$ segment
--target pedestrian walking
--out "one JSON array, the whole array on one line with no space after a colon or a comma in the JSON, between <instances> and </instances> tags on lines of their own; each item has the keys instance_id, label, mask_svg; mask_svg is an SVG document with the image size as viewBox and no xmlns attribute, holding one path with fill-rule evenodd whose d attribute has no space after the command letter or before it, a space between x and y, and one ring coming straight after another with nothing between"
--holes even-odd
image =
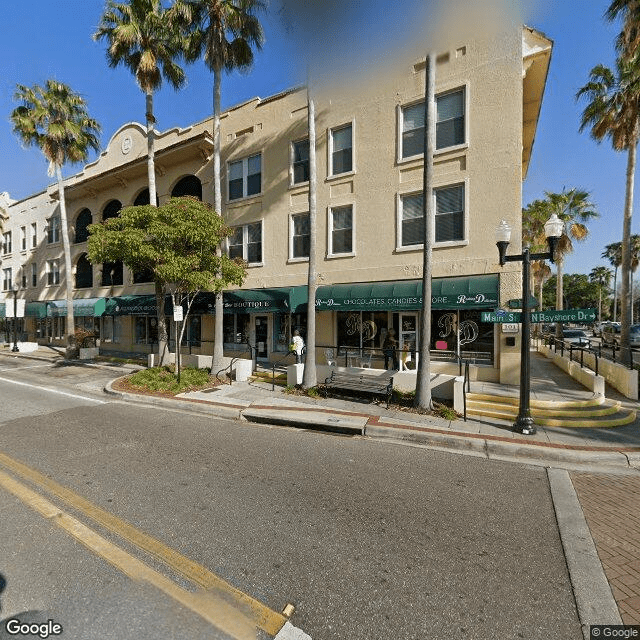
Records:
<instances>
[{"instance_id":1,"label":"pedestrian walking","mask_svg":"<svg viewBox=\"0 0 640 640\"><path fill-rule=\"evenodd\" d=\"M304 341L300 335L299 330L295 329L292 340L292 350L296 356L296 364L302 363L302 353L305 345Z\"/></svg>"}]
</instances>

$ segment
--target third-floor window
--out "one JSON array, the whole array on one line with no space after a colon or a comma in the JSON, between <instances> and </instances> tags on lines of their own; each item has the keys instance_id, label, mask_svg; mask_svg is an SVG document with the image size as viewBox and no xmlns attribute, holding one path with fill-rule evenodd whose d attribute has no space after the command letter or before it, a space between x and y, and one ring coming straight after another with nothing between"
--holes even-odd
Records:
<instances>
[{"instance_id":1,"label":"third-floor window","mask_svg":"<svg viewBox=\"0 0 640 640\"><path fill-rule=\"evenodd\" d=\"M228 167L228 198L230 201L260 194L262 186L261 183L261 154L257 154L237 161L229 162Z\"/></svg>"},{"instance_id":2,"label":"third-floor window","mask_svg":"<svg viewBox=\"0 0 640 640\"><path fill-rule=\"evenodd\" d=\"M2 246L3 254L8 254L12 252L12 235L11 231L3 233L3 244Z\"/></svg>"}]
</instances>

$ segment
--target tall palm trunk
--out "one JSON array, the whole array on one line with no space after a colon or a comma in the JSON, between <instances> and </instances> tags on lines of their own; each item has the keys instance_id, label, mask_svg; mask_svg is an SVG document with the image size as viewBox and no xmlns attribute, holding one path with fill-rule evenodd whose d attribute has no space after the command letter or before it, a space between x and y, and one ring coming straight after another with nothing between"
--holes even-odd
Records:
<instances>
[{"instance_id":1,"label":"tall palm trunk","mask_svg":"<svg viewBox=\"0 0 640 640\"><path fill-rule=\"evenodd\" d=\"M221 106L221 85L222 69L214 69L213 100L213 138L214 142L213 171L214 208L217 214L222 215L221 174L220 116ZM212 371L217 372L224 367L223 304L223 291L215 293L214 341ZM219 244L216 249L216 256L222 256L222 249Z\"/></svg>"},{"instance_id":2,"label":"tall palm trunk","mask_svg":"<svg viewBox=\"0 0 640 640\"><path fill-rule=\"evenodd\" d=\"M156 192L155 165L155 128L154 130L155 119L153 113L153 93L150 89L145 92L146 98L146 120L147 152L147 165L149 196L149 202L151 206L157 206ZM168 336L166 320L164 312L164 301L165 293L164 288L157 280L155 283L155 290L157 309L158 339L158 363L161 367L167 363L169 351L168 344Z\"/></svg>"},{"instance_id":3,"label":"tall palm trunk","mask_svg":"<svg viewBox=\"0 0 640 640\"><path fill-rule=\"evenodd\" d=\"M564 307L563 300L563 257L559 256L556 260L557 269L556 286L556 309L561 311ZM563 334L562 322L556 322L556 337L562 338Z\"/></svg>"},{"instance_id":4,"label":"tall palm trunk","mask_svg":"<svg viewBox=\"0 0 640 640\"><path fill-rule=\"evenodd\" d=\"M631 227L633 208L634 177L636 164L637 144L637 134L629 146L626 178L625 203L621 252L622 287L621 296L621 334L620 339L622 347L621 354L623 363L631 364L631 353L629 348L630 322L629 288L631 269L631 253L630 249ZM636 122L636 131L639 126Z\"/></svg>"},{"instance_id":5,"label":"tall palm trunk","mask_svg":"<svg viewBox=\"0 0 640 640\"><path fill-rule=\"evenodd\" d=\"M316 302L317 280L317 235L316 231L317 217L316 172L316 138L315 105L310 86L310 79L308 73L307 84L308 125L309 149L309 244L308 293L307 318L307 332L305 364L303 378L303 387L307 389L317 385L316 359L315 355L316 347Z\"/></svg>"},{"instance_id":6,"label":"tall palm trunk","mask_svg":"<svg viewBox=\"0 0 640 640\"><path fill-rule=\"evenodd\" d=\"M616 265L614 272L614 284L613 293L614 297L613 312L613 321L615 322L617 319L617 276L618 268Z\"/></svg>"},{"instance_id":7,"label":"tall palm trunk","mask_svg":"<svg viewBox=\"0 0 640 640\"><path fill-rule=\"evenodd\" d=\"M435 146L435 52L429 51L426 58L425 79L425 114L423 180L423 204L424 226L423 251L423 294L422 311L420 325L420 356L418 364L415 401L415 406L424 409L430 409L432 402L430 371L431 314L432 298L432 238L434 215L434 204L432 195L433 179L433 157Z\"/></svg>"},{"instance_id":8,"label":"tall palm trunk","mask_svg":"<svg viewBox=\"0 0 640 640\"><path fill-rule=\"evenodd\" d=\"M66 351L66 359L72 359L77 357L77 347L75 335L75 324L73 304L73 280L70 245L68 230L65 195L61 169L61 165L55 164L55 172L57 181L60 209L61 231L64 256L65 270L65 289L67 308L66 330L65 330L67 342Z\"/></svg>"}]
</instances>

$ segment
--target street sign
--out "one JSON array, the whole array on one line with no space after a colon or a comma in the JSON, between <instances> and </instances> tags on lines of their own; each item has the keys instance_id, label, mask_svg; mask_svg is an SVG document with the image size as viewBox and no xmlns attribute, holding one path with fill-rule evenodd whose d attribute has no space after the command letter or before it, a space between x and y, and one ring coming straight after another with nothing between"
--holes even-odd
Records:
<instances>
[{"instance_id":1,"label":"street sign","mask_svg":"<svg viewBox=\"0 0 640 640\"><path fill-rule=\"evenodd\" d=\"M592 322L596 320L597 314L596 309L568 309L566 310L551 310L531 313L531 322L538 322L547 323L558 322Z\"/></svg>"},{"instance_id":2,"label":"street sign","mask_svg":"<svg viewBox=\"0 0 640 640\"><path fill-rule=\"evenodd\" d=\"M513 312L500 310L495 312L481 312L481 322L494 323L517 323L521 322L521 312Z\"/></svg>"},{"instance_id":3,"label":"street sign","mask_svg":"<svg viewBox=\"0 0 640 640\"><path fill-rule=\"evenodd\" d=\"M14 318L14 301L10 299L6 299L5 305L5 318ZM25 299L19 299L15 300L16 306L17 317L20 318L25 316Z\"/></svg>"},{"instance_id":4,"label":"street sign","mask_svg":"<svg viewBox=\"0 0 640 640\"><path fill-rule=\"evenodd\" d=\"M597 314L595 309L569 309L567 310L550 310L539 312L530 312L531 323L573 322L591 322L596 320ZM481 322L494 323L517 323L521 322L521 313L500 310L495 312L481 312Z\"/></svg>"},{"instance_id":5,"label":"street sign","mask_svg":"<svg viewBox=\"0 0 640 640\"><path fill-rule=\"evenodd\" d=\"M511 309L522 309L522 299L511 299L507 301L507 306ZM529 308L532 309L536 308L538 305L538 300L532 295L529 300Z\"/></svg>"},{"instance_id":6,"label":"street sign","mask_svg":"<svg viewBox=\"0 0 640 640\"><path fill-rule=\"evenodd\" d=\"M175 322L183 321L183 307L181 306L174 306L173 309L173 318Z\"/></svg>"}]
</instances>

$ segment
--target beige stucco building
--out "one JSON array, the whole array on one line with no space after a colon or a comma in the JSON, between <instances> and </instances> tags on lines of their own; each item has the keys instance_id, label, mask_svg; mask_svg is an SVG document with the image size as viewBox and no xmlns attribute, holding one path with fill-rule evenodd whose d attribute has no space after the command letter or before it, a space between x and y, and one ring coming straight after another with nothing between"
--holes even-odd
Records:
<instances>
[{"instance_id":1,"label":"beige stucco building","mask_svg":"<svg viewBox=\"0 0 640 640\"><path fill-rule=\"evenodd\" d=\"M513 381L518 376L519 334L503 334L497 325L481 323L479 312L505 306L509 299L522 297L518 264L499 267L493 229L505 218L520 238L522 184L530 159L551 53L551 41L527 27L460 43L439 53L436 74L437 117L434 198L432 350L445 361L459 351L480 363L481 378ZM364 81L340 90L319 89L316 94L318 252L317 359L356 357L375 366L384 366L381 347L388 330L395 329L401 347L409 351L416 348L422 279L422 146L425 79L423 56L380 70L375 83ZM295 89L264 99L257 98L227 110L221 117L223 215L233 231L224 250L248 261L248 276L241 290L225 295L225 352L230 355L243 349L247 340L256 347L258 358L275 362L286 354L294 328L305 334L308 255L308 157L306 89ZM148 203L145 132L142 126L131 122L116 132L99 158L65 181L78 323L98 334L102 351L152 352L155 333L153 286L142 274L133 274L121 265L90 265L86 258L86 226L116 214L123 205ZM4 294L8 297L15 281L28 305L20 328L30 340L62 342L64 318L64 269L56 186L17 202L7 201L2 261ZM213 203L212 119L185 128L156 133L157 196L160 204L173 195L191 194ZM203 294L195 308L188 332L189 349L195 353L213 353L213 301ZM510 251L520 251L516 240Z\"/></svg>"}]
</instances>

